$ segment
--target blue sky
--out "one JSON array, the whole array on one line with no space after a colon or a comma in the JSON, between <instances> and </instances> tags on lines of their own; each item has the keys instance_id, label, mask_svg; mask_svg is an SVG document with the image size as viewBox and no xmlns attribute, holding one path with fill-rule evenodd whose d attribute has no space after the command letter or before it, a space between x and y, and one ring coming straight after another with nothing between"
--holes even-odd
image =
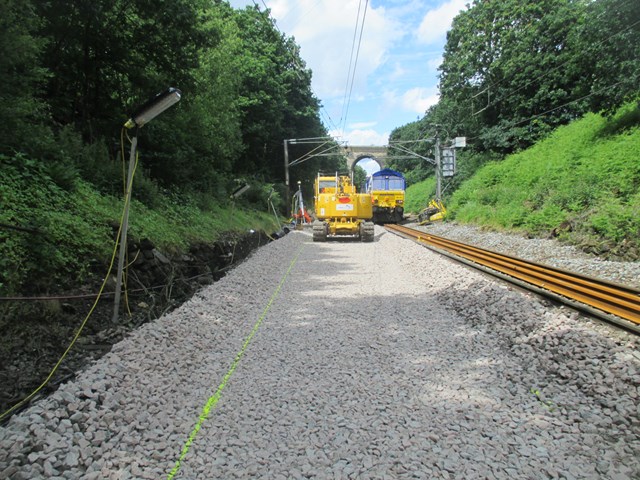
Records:
<instances>
[{"instance_id":1,"label":"blue sky","mask_svg":"<svg viewBox=\"0 0 640 480\"><path fill-rule=\"evenodd\" d=\"M447 31L453 18L470 0L370 0L367 9L355 76L349 102L347 76L359 6L361 19L366 0L231 0L230 4L238 9L256 3L263 10L267 5L279 29L288 36L293 36L301 48L301 56L313 72L312 88L324 107L321 117L331 134L351 145L386 145L391 131L422 116L427 108L437 102L438 67L441 61Z\"/></svg>"}]
</instances>

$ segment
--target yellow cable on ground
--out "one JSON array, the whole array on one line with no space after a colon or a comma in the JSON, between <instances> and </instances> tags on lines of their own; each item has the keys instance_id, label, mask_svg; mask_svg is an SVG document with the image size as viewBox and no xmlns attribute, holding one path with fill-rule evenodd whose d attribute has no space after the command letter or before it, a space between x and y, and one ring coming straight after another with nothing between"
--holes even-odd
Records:
<instances>
[{"instance_id":1,"label":"yellow cable on ground","mask_svg":"<svg viewBox=\"0 0 640 480\"><path fill-rule=\"evenodd\" d=\"M189 436L175 465L168 475L167 480L172 480L179 470L181 465L204 422L208 417L211 411L217 404L227 383L234 372L254 336L259 328L272 304L279 293L285 281L300 255L304 247L304 244L298 251L292 261L262 313L244 343L241 349L236 356L230 368L225 375L221 383L214 394L207 401L203 408L198 421Z\"/></svg>"},{"instance_id":2,"label":"yellow cable on ground","mask_svg":"<svg viewBox=\"0 0 640 480\"><path fill-rule=\"evenodd\" d=\"M137 257L140 251L139 249L135 259L129 264L129 260L128 249L125 249L125 254L127 262L124 267L123 283L124 293L124 303L130 319L132 317L132 313L130 307L128 293L128 271L130 264L134 262ZM135 173L138 164L139 158L139 154L136 150L136 156L131 179L131 185L129 185L130 191L133 187L133 181ZM128 196L125 190L125 198ZM124 150L123 153L124 156Z\"/></svg>"},{"instance_id":3,"label":"yellow cable on ground","mask_svg":"<svg viewBox=\"0 0 640 480\"><path fill-rule=\"evenodd\" d=\"M124 215L127 206L126 195L125 198L125 204L122 211L119 228L116 238L112 255L108 270L97 296L90 310L77 331L71 342L65 351L42 384L35 389L32 393L12 407L0 415L0 421L14 411L22 406L34 397L49 381L53 376L79 337L88 320L97 306L110 275L116 257L121 230L123 225ZM135 174L135 168L138 166L136 161L133 174Z\"/></svg>"}]
</instances>

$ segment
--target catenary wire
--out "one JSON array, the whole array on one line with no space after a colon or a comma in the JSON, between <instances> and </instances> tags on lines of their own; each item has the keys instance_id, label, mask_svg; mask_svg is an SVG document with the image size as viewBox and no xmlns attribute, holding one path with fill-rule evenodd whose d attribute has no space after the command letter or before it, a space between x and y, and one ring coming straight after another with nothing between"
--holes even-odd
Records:
<instances>
[{"instance_id":1,"label":"catenary wire","mask_svg":"<svg viewBox=\"0 0 640 480\"><path fill-rule=\"evenodd\" d=\"M350 58L348 66L345 86L342 104L341 116L339 122L342 127L343 123L347 95L349 88L350 80L352 72L352 67L355 48L360 19L360 15L362 0L360 0L358 4L358 8L356 16L356 20L351 47Z\"/></svg>"},{"instance_id":2,"label":"catenary wire","mask_svg":"<svg viewBox=\"0 0 640 480\"><path fill-rule=\"evenodd\" d=\"M351 84L348 97L344 116L344 120L342 124L343 130L346 128L347 121L349 109L353 88L359 55L366 17L368 5L368 0L366 0L365 5L360 31L360 34L354 63L353 68L353 73L351 77Z\"/></svg>"},{"instance_id":3,"label":"catenary wire","mask_svg":"<svg viewBox=\"0 0 640 480\"><path fill-rule=\"evenodd\" d=\"M553 108L541 113L532 116L526 119L515 122L512 123L499 129L499 131L504 131L508 128L511 128L530 121L552 112L583 100L592 96L603 92L609 89L617 86L624 82L623 80L588 94L559 106ZM468 141L482 137L479 135L475 135L477 136L467 138ZM635 78L640 80L640 76Z\"/></svg>"}]
</instances>

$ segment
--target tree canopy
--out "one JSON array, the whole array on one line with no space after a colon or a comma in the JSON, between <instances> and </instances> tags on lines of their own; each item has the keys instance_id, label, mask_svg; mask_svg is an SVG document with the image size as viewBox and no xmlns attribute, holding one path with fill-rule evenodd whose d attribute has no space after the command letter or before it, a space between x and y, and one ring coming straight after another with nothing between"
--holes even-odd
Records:
<instances>
[{"instance_id":1,"label":"tree canopy","mask_svg":"<svg viewBox=\"0 0 640 480\"><path fill-rule=\"evenodd\" d=\"M226 199L237 177L263 183L284 183L283 140L289 138L319 137L328 135L319 117L320 103L311 90L311 72L300 57L296 40L281 33L267 12L253 6L238 11L222 0L89 0L67 1L0 0L1 76L4 85L0 105L0 122L12 133L0 138L0 154L11 155L23 154L43 163L57 182L65 188L73 188L74 178L81 176L110 193L122 188L117 159L127 146L119 131L131 112L149 98L170 86L181 89L182 101L139 131L142 171L148 187L201 192ZM295 171L299 175L323 168L335 168L341 163L339 158L312 159ZM133 194L144 196L143 189Z\"/></svg>"},{"instance_id":2,"label":"tree canopy","mask_svg":"<svg viewBox=\"0 0 640 480\"><path fill-rule=\"evenodd\" d=\"M391 141L414 140L433 135L437 126L443 136L467 136L469 149L478 152L505 154L525 149L557 128L589 112L612 112L626 102L638 98L640 74L640 3L626 0L503 0L475 0L455 18L448 34L440 71L440 100L418 121L398 128L392 132Z\"/></svg>"}]
</instances>

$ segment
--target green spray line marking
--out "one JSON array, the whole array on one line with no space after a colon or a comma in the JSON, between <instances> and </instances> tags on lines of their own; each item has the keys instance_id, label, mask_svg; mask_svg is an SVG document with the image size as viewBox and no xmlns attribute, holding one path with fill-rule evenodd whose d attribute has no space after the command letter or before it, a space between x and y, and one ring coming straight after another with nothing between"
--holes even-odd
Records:
<instances>
[{"instance_id":1,"label":"green spray line marking","mask_svg":"<svg viewBox=\"0 0 640 480\"><path fill-rule=\"evenodd\" d=\"M304 247L304 244L298 251L293 259L275 291L267 304L260 317L254 325L252 330L246 339L241 349L236 356L231 366L218 387L214 395L209 398L200 414L199 419L188 438L175 465L168 475L167 480L172 480L179 470L181 465L204 422L208 417L211 411L217 404L227 383L234 372L248 347L252 339L258 330L273 302L279 293L285 281L301 253Z\"/></svg>"}]
</instances>

